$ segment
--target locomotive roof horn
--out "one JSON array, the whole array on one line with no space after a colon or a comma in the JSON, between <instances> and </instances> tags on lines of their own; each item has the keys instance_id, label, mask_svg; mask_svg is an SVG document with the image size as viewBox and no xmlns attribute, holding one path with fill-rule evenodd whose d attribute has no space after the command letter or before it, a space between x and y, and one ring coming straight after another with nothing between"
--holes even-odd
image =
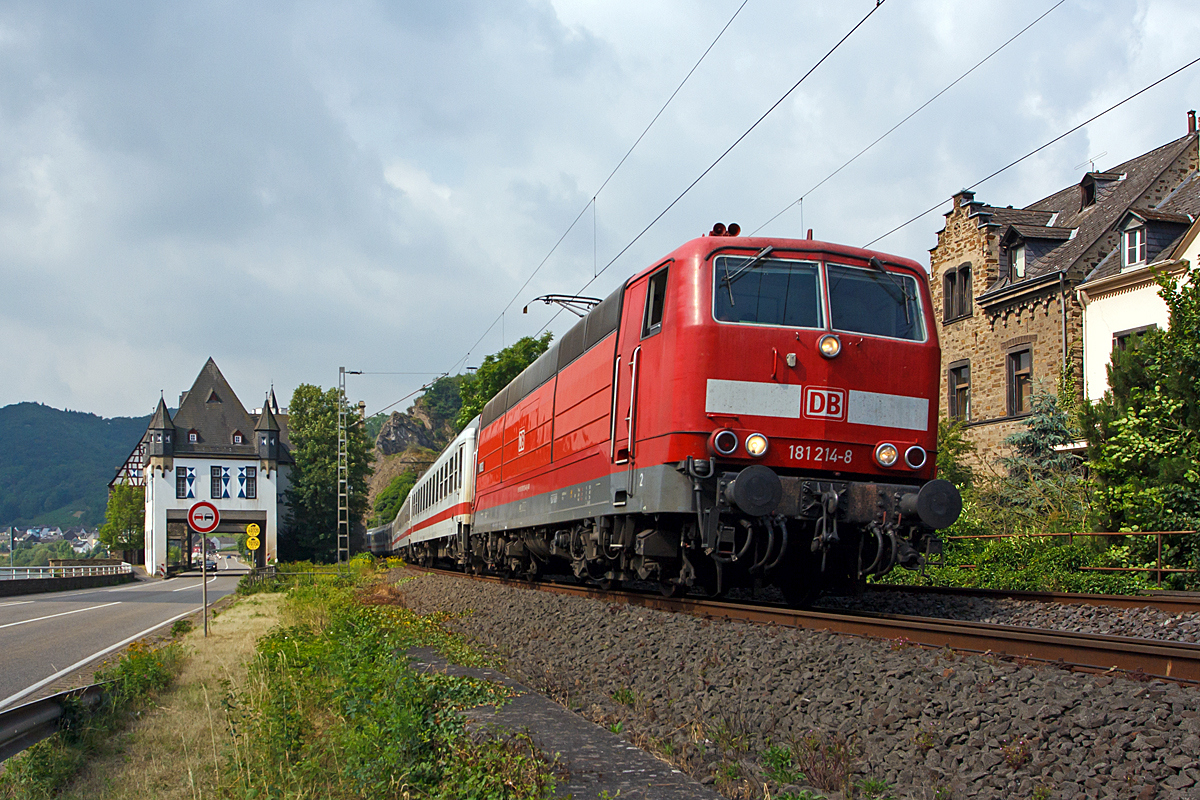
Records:
<instances>
[{"instance_id":1,"label":"locomotive roof horn","mask_svg":"<svg viewBox=\"0 0 1200 800\"><path fill-rule=\"evenodd\" d=\"M716 222L708 235L717 237L724 236L738 236L741 231L741 226L737 223L730 223L727 227L724 223Z\"/></svg>"}]
</instances>

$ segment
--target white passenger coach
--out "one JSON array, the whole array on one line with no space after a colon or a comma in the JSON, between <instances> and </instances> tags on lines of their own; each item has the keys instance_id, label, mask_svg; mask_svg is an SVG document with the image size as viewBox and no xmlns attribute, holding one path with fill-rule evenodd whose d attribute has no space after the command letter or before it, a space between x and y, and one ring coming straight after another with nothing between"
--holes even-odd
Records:
<instances>
[{"instance_id":1,"label":"white passenger coach","mask_svg":"<svg viewBox=\"0 0 1200 800\"><path fill-rule=\"evenodd\" d=\"M394 520L387 525L367 531L367 548L377 555L398 554L411 563L427 565L435 558L457 559L458 554L465 551L469 537L475 488L476 447L479 422L478 415L463 430L414 485Z\"/></svg>"}]
</instances>

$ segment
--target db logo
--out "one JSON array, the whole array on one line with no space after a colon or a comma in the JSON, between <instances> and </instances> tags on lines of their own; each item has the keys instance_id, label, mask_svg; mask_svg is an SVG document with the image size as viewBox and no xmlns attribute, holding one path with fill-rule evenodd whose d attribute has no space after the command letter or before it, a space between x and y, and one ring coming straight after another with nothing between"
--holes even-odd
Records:
<instances>
[{"instance_id":1,"label":"db logo","mask_svg":"<svg viewBox=\"0 0 1200 800\"><path fill-rule=\"evenodd\" d=\"M518 452L524 452L525 446L526 433L525 429L520 429L518 436Z\"/></svg>"},{"instance_id":2,"label":"db logo","mask_svg":"<svg viewBox=\"0 0 1200 800\"><path fill-rule=\"evenodd\" d=\"M842 420L846 415L845 390L822 387L810 387L805 390L804 415L811 418L822 418Z\"/></svg>"}]
</instances>

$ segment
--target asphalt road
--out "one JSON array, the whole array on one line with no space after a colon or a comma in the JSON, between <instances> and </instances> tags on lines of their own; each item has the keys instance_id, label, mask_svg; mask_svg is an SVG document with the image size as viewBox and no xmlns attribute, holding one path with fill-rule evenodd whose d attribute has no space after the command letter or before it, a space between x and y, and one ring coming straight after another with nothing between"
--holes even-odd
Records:
<instances>
[{"instance_id":1,"label":"asphalt road","mask_svg":"<svg viewBox=\"0 0 1200 800\"><path fill-rule=\"evenodd\" d=\"M14 706L39 689L178 619L202 609L202 580L198 571L164 581L155 580L102 588L0 598L0 710ZM210 604L234 591L245 566L232 559L220 558L217 572L208 578L208 600Z\"/></svg>"}]
</instances>

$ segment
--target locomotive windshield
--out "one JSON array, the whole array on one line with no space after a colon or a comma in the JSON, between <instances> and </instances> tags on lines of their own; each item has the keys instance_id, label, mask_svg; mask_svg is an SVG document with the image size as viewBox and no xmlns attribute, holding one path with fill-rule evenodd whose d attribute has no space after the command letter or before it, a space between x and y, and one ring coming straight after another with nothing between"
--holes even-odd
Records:
<instances>
[{"instance_id":1,"label":"locomotive windshield","mask_svg":"<svg viewBox=\"0 0 1200 800\"><path fill-rule=\"evenodd\" d=\"M760 256L719 256L714 259L713 309L716 321L807 328L825 328L821 264L814 262L766 258ZM922 342L926 336L917 283L912 276L901 273L828 263L824 267L824 281L828 288L829 327L835 330Z\"/></svg>"},{"instance_id":2,"label":"locomotive windshield","mask_svg":"<svg viewBox=\"0 0 1200 800\"><path fill-rule=\"evenodd\" d=\"M823 326L820 298L819 267L818 263L769 259L754 260L748 257L720 256L715 261L714 314L718 321L814 328Z\"/></svg>"},{"instance_id":3,"label":"locomotive windshield","mask_svg":"<svg viewBox=\"0 0 1200 800\"><path fill-rule=\"evenodd\" d=\"M917 341L923 341L925 337L917 284L914 278L905 274L831 264L827 264L831 326L835 330Z\"/></svg>"}]
</instances>

